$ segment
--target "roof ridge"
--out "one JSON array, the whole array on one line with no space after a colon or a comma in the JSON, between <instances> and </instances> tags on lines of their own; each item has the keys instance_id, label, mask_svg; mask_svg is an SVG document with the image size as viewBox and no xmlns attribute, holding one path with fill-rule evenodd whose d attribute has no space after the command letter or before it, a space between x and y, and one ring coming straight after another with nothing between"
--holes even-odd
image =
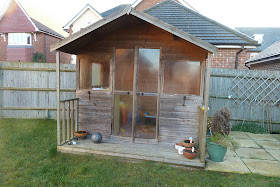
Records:
<instances>
[{"instance_id":1,"label":"roof ridge","mask_svg":"<svg viewBox=\"0 0 280 187\"><path fill-rule=\"evenodd\" d=\"M201 14L192 10L185 6L173 0L166 0L162 2L157 4L152 7L148 8L149 9L144 10L145 13L151 10L168 2L173 3L177 5L194 14L200 17L205 19L210 22L219 26L235 34L249 42L257 44L259 43L252 38L236 30L226 26L216 21Z\"/></svg>"}]
</instances>

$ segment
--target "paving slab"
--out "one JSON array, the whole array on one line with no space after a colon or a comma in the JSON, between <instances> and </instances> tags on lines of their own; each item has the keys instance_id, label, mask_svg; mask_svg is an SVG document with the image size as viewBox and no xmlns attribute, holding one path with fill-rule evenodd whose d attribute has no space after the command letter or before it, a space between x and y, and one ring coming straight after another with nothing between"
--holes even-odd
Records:
<instances>
[{"instance_id":1,"label":"paving slab","mask_svg":"<svg viewBox=\"0 0 280 187\"><path fill-rule=\"evenodd\" d=\"M243 158L242 160L251 171L253 173L261 174L271 176L280 176L280 163L277 161L264 160L248 159Z\"/></svg>"},{"instance_id":2,"label":"paving slab","mask_svg":"<svg viewBox=\"0 0 280 187\"><path fill-rule=\"evenodd\" d=\"M279 141L277 138L270 134L257 134L247 133L247 134L251 139L255 140L270 141Z\"/></svg>"},{"instance_id":3,"label":"paving slab","mask_svg":"<svg viewBox=\"0 0 280 187\"><path fill-rule=\"evenodd\" d=\"M230 134L234 139L248 139L249 138L247 134L245 132L235 131L231 131Z\"/></svg>"},{"instance_id":4,"label":"paving slab","mask_svg":"<svg viewBox=\"0 0 280 187\"><path fill-rule=\"evenodd\" d=\"M273 141L256 141L257 143L265 149L276 149L280 150L280 141L277 142Z\"/></svg>"},{"instance_id":5,"label":"paving slab","mask_svg":"<svg viewBox=\"0 0 280 187\"><path fill-rule=\"evenodd\" d=\"M243 147L254 148L260 148L260 146L254 141L250 139L235 139L235 141L239 143L239 147Z\"/></svg>"},{"instance_id":6,"label":"paving slab","mask_svg":"<svg viewBox=\"0 0 280 187\"><path fill-rule=\"evenodd\" d=\"M237 157L237 156L236 152L228 148L225 156L228 157Z\"/></svg>"},{"instance_id":7,"label":"paving slab","mask_svg":"<svg viewBox=\"0 0 280 187\"><path fill-rule=\"evenodd\" d=\"M272 136L273 136L279 140L280 142L280 134L272 134Z\"/></svg>"},{"instance_id":8,"label":"paving slab","mask_svg":"<svg viewBox=\"0 0 280 187\"><path fill-rule=\"evenodd\" d=\"M259 148L260 149L254 148L240 148L235 150L236 154L241 158L253 159L268 160L274 160L275 162L275 158L273 157L269 154L263 149Z\"/></svg>"},{"instance_id":9,"label":"paving slab","mask_svg":"<svg viewBox=\"0 0 280 187\"><path fill-rule=\"evenodd\" d=\"M268 153L272 155L274 158L280 162L280 149L265 149Z\"/></svg>"},{"instance_id":10,"label":"paving slab","mask_svg":"<svg viewBox=\"0 0 280 187\"><path fill-rule=\"evenodd\" d=\"M242 174L246 173L250 173L250 171L242 161L239 157L225 157L224 161L222 162L214 162L209 160L205 160L207 161L206 168L204 169L214 171L229 172L242 173Z\"/></svg>"}]
</instances>

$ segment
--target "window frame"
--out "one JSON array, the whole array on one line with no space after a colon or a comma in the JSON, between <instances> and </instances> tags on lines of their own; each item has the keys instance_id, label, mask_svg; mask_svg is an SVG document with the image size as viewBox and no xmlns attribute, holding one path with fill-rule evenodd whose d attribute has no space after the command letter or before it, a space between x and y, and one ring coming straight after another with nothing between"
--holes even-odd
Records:
<instances>
[{"instance_id":1,"label":"window frame","mask_svg":"<svg viewBox=\"0 0 280 187\"><path fill-rule=\"evenodd\" d=\"M13 46L32 46L32 37L31 33L8 33L8 45ZM29 42L28 44L28 37L30 37Z\"/></svg>"}]
</instances>

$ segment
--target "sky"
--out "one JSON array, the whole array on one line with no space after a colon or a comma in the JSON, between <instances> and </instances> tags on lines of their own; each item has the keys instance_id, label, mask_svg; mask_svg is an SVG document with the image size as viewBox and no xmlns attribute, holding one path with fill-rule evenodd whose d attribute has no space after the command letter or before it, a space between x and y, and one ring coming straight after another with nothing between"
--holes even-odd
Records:
<instances>
[{"instance_id":1,"label":"sky","mask_svg":"<svg viewBox=\"0 0 280 187\"><path fill-rule=\"evenodd\" d=\"M280 0L185 0L201 14L232 28L237 27L280 27L279 14ZM131 4L136 0L18 0L23 6L27 6L35 9L43 14L47 15L52 18L64 25L69 21L88 3L92 5L97 11L102 12L121 4ZM0 11L4 5L8 0L0 0Z\"/></svg>"}]
</instances>

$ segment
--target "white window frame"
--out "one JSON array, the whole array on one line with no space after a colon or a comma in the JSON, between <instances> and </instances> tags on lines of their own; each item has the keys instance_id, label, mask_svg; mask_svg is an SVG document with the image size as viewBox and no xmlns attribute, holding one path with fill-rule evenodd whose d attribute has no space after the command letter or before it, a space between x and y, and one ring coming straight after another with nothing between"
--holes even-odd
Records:
<instances>
[{"instance_id":1,"label":"white window frame","mask_svg":"<svg viewBox=\"0 0 280 187\"><path fill-rule=\"evenodd\" d=\"M32 44L32 38L31 33L8 33L8 45L20 45L31 46ZM30 38L28 44L28 37Z\"/></svg>"}]
</instances>

